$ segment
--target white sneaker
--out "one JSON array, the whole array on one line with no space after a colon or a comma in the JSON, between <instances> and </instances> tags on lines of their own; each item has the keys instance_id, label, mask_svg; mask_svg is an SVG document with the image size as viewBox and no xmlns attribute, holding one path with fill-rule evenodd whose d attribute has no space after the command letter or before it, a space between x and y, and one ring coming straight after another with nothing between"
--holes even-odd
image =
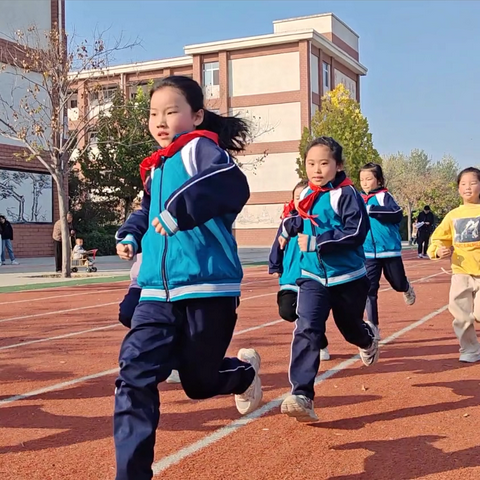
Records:
<instances>
[{"instance_id":1,"label":"white sneaker","mask_svg":"<svg viewBox=\"0 0 480 480\"><path fill-rule=\"evenodd\" d=\"M320 360L322 361L326 361L330 360L330 355L328 349L328 347L325 348L320 350Z\"/></svg>"},{"instance_id":2,"label":"white sneaker","mask_svg":"<svg viewBox=\"0 0 480 480\"><path fill-rule=\"evenodd\" d=\"M13 260L12 262L11 260L11 265L19 265L19 262L17 260Z\"/></svg>"},{"instance_id":3,"label":"white sneaker","mask_svg":"<svg viewBox=\"0 0 480 480\"><path fill-rule=\"evenodd\" d=\"M418 254L417 257L419 259L423 259L423 255L422 254Z\"/></svg>"},{"instance_id":4,"label":"white sneaker","mask_svg":"<svg viewBox=\"0 0 480 480\"><path fill-rule=\"evenodd\" d=\"M166 383L171 384L177 384L181 383L180 377L178 371L173 369L170 375L166 380Z\"/></svg>"},{"instance_id":5,"label":"white sneaker","mask_svg":"<svg viewBox=\"0 0 480 480\"><path fill-rule=\"evenodd\" d=\"M282 402L281 409L281 413L285 414L296 419L299 422L315 422L319 420L319 419L315 412L314 408L313 401L307 397L302 395L290 395Z\"/></svg>"},{"instance_id":6,"label":"white sneaker","mask_svg":"<svg viewBox=\"0 0 480 480\"><path fill-rule=\"evenodd\" d=\"M379 355L379 337L378 328L370 322L366 320L366 322L371 329L373 333L373 340L371 346L365 349L359 348L359 352L361 359L365 366L370 366L377 362Z\"/></svg>"},{"instance_id":7,"label":"white sneaker","mask_svg":"<svg viewBox=\"0 0 480 480\"><path fill-rule=\"evenodd\" d=\"M464 353L460 354L459 360L460 362L473 363L480 361L480 352L478 353Z\"/></svg>"},{"instance_id":8,"label":"white sneaker","mask_svg":"<svg viewBox=\"0 0 480 480\"><path fill-rule=\"evenodd\" d=\"M261 361L260 355L253 349L240 349L237 356L241 361L251 364L255 371L255 376L252 383L243 394L235 395L235 399L236 407L240 414L245 415L252 412L260 405L263 395L260 377L259 376L259 372Z\"/></svg>"},{"instance_id":9,"label":"white sneaker","mask_svg":"<svg viewBox=\"0 0 480 480\"><path fill-rule=\"evenodd\" d=\"M6 263L7 262L3 261L2 260L1 265L6 265Z\"/></svg>"},{"instance_id":10,"label":"white sneaker","mask_svg":"<svg viewBox=\"0 0 480 480\"><path fill-rule=\"evenodd\" d=\"M412 305L414 304L416 300L416 295L413 287L410 283L408 291L403 294L404 296L405 303L408 305Z\"/></svg>"}]
</instances>

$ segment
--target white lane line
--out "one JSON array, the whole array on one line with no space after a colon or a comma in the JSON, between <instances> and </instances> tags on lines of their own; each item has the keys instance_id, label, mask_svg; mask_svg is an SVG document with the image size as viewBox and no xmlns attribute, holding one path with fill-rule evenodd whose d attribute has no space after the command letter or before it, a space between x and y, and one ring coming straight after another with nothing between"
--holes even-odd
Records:
<instances>
[{"instance_id":1,"label":"white lane line","mask_svg":"<svg viewBox=\"0 0 480 480\"><path fill-rule=\"evenodd\" d=\"M94 374L81 377L32 391L22 394L9 397L0 401L0 407L14 402L20 400L22 400L53 391L59 390L70 386L91 380L114 374L118 372L118 368L115 368ZM235 337L252 331L261 329L281 323L288 323L281 319L280 318L279 320L271 321L257 326L244 329L234 333L232 337Z\"/></svg>"},{"instance_id":2,"label":"white lane line","mask_svg":"<svg viewBox=\"0 0 480 480\"><path fill-rule=\"evenodd\" d=\"M121 325L119 322L115 324L111 324L106 326L98 327L86 330L73 332L71 333L56 336L28 341L18 343L0 347L0 351L2 351L29 345L51 341L72 337L93 332L101 331L110 329L115 328Z\"/></svg>"},{"instance_id":3,"label":"white lane line","mask_svg":"<svg viewBox=\"0 0 480 480\"><path fill-rule=\"evenodd\" d=\"M90 306L78 307L70 309L60 310L54 311L50 311L43 313L32 314L13 317L8 318L0 320L0 323L2 323L33 318L37 318L37 317L54 315L72 312L82 310L108 306L120 303L118 302L112 302L101 304L92 305ZM260 298L266 295L260 295L251 298ZM250 282L252 284L260 283L264 281L259 281L257 282ZM68 296L61 296L64 298L68 298L71 296L67 295ZM24 300L29 302L34 300ZM110 291L119 291L115 289ZM88 292L90 295L94 292ZM45 300L49 298L46 296ZM240 301L246 301L246 299ZM241 286L246 285L245 283ZM104 292L98 292L101 293L106 293ZM74 294L77 295L82 295L80 294ZM55 298L54 296L50 298Z\"/></svg>"},{"instance_id":4,"label":"white lane line","mask_svg":"<svg viewBox=\"0 0 480 480\"><path fill-rule=\"evenodd\" d=\"M97 308L114 305L118 305L120 301L111 302L102 304L97 304L88 306L72 308L73 309L67 309L54 311L50 311L43 313L33 314L15 317L11 317L6 319L0 320L0 323L10 322L13 321L25 319L35 318L44 316L57 315L65 313L90 309Z\"/></svg>"},{"instance_id":5,"label":"white lane line","mask_svg":"<svg viewBox=\"0 0 480 480\"><path fill-rule=\"evenodd\" d=\"M250 414L232 422L201 439L181 449L177 452L167 456L153 464L153 468L154 476L177 464L193 454L203 450L209 446L230 435L278 407L289 393L285 393L264 405ZM388 344L406 333L414 329L447 310L448 304L418 320L396 332L381 342L382 345ZM316 386L331 377L344 370L359 361L359 355L355 355L316 377L315 382Z\"/></svg>"},{"instance_id":6,"label":"white lane line","mask_svg":"<svg viewBox=\"0 0 480 480\"><path fill-rule=\"evenodd\" d=\"M46 342L56 340L62 339L85 334L98 331L110 329L122 326L119 322L113 324L109 324L105 326L79 331L73 332L66 334L45 338L28 341L20 342L18 343L0 347L0 351L26 346L33 344ZM274 295L277 293L276 292L249 297L242 300L242 303L246 301L264 297ZM264 326L268 326L271 324L263 324L263 326L257 327L252 327L251 330L255 330ZM277 323L281 322L281 320L274 322ZM114 304L118 304L116 301Z\"/></svg>"},{"instance_id":7,"label":"white lane line","mask_svg":"<svg viewBox=\"0 0 480 480\"><path fill-rule=\"evenodd\" d=\"M444 275L444 272L440 272L438 273L426 276L416 280L414 280L410 282L411 284L420 283L426 280L437 276ZM380 288L379 292L384 292L393 290L392 286L387 288L381 289Z\"/></svg>"},{"instance_id":8,"label":"white lane line","mask_svg":"<svg viewBox=\"0 0 480 480\"><path fill-rule=\"evenodd\" d=\"M27 303L37 301L43 301L52 299L63 298L69 298L78 296L89 295L93 295L95 294L100 295L105 293L118 292L120 289L111 289L100 291L96 291L92 289L90 291L86 291L77 293L50 296L38 298L19 300L16 301L0 302L0 306L6 305L15 304ZM125 283L127 280L120 282L111 282L111 284L116 283Z\"/></svg>"}]
</instances>

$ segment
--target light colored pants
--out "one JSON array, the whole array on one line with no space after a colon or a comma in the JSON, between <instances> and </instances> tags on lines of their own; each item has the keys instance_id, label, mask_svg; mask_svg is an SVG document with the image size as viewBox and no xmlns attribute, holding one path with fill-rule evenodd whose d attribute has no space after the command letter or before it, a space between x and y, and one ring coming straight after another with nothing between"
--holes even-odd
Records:
<instances>
[{"instance_id":1,"label":"light colored pants","mask_svg":"<svg viewBox=\"0 0 480 480\"><path fill-rule=\"evenodd\" d=\"M463 274L453 274L451 282L449 305L449 310L454 318L453 325L454 331L459 341L461 354L478 354L480 351L480 346L475 329L475 321L480 321L480 277Z\"/></svg>"}]
</instances>

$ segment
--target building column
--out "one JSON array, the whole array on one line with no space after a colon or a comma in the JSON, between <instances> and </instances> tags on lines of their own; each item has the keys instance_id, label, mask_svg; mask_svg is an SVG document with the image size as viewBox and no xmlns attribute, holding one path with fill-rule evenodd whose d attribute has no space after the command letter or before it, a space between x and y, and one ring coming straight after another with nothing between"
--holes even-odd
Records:
<instances>
[{"instance_id":1,"label":"building column","mask_svg":"<svg viewBox=\"0 0 480 480\"><path fill-rule=\"evenodd\" d=\"M310 43L307 39L306 41L300 41L299 44L300 68L300 91L301 113L301 128L310 127L311 111L311 96L310 73Z\"/></svg>"},{"instance_id":2,"label":"building column","mask_svg":"<svg viewBox=\"0 0 480 480\"><path fill-rule=\"evenodd\" d=\"M228 115L229 111L230 102L229 101L229 71L228 54L225 50L219 53L219 77L220 99L219 112L223 115Z\"/></svg>"},{"instance_id":3,"label":"building column","mask_svg":"<svg viewBox=\"0 0 480 480\"><path fill-rule=\"evenodd\" d=\"M202 85L202 60L201 55L194 55L193 58L193 70L192 75L194 80L201 85Z\"/></svg>"}]
</instances>

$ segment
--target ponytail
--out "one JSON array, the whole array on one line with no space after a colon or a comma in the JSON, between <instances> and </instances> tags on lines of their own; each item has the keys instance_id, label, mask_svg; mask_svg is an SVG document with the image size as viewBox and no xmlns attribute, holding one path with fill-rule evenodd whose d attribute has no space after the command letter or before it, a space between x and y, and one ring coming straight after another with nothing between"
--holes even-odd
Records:
<instances>
[{"instance_id":1,"label":"ponytail","mask_svg":"<svg viewBox=\"0 0 480 480\"><path fill-rule=\"evenodd\" d=\"M202 89L196 81L189 77L174 75L161 79L159 83L150 93L150 98L156 90L166 87L170 87L175 88L183 94L194 113L204 109L204 120L196 129L207 130L217 134L219 138L219 146L233 155L244 150L248 142L250 130L248 123L244 120L235 116L221 116L209 110L204 107L204 97Z\"/></svg>"}]
</instances>

